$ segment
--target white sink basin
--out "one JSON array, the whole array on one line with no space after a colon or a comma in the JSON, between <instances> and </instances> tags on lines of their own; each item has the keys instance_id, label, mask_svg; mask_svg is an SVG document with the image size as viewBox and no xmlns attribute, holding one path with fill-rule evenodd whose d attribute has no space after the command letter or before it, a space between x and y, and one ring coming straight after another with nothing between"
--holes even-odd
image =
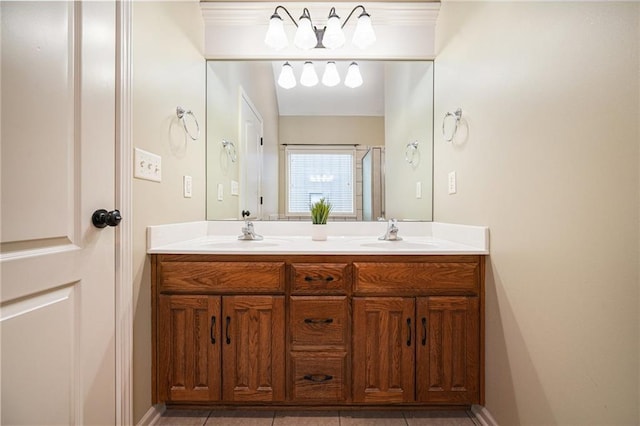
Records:
<instances>
[{"instance_id":1,"label":"white sink basin","mask_svg":"<svg viewBox=\"0 0 640 426\"><path fill-rule=\"evenodd\" d=\"M426 249L435 245L425 242L411 242L402 240L400 241L384 241L378 241L359 244L363 247L378 248L386 250L403 249L401 250L410 249Z\"/></svg>"},{"instance_id":2,"label":"white sink basin","mask_svg":"<svg viewBox=\"0 0 640 426\"><path fill-rule=\"evenodd\" d=\"M255 249L269 247L276 247L281 245L286 241L282 240L239 240L235 240L221 241L208 241L203 243L202 246L212 248L218 248L222 249L226 248L231 249Z\"/></svg>"}]
</instances>

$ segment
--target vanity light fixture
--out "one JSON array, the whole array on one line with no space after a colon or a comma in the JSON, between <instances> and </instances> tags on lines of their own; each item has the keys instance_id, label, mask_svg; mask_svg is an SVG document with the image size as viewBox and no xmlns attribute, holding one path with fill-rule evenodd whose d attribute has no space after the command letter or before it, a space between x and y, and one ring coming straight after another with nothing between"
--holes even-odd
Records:
<instances>
[{"instance_id":1,"label":"vanity light fixture","mask_svg":"<svg viewBox=\"0 0 640 426\"><path fill-rule=\"evenodd\" d=\"M312 87L318 84L319 80L313 62L309 61L304 61L303 68L300 78L300 84L306 87ZM322 82L324 86L333 87L339 84L341 80L335 61L328 61L322 76ZM282 67L278 79L278 85L286 89L290 89L296 86L296 81L292 65L288 62L285 62ZM357 63L354 61L349 65L344 82L345 86L352 88L357 88L363 84L363 79Z\"/></svg>"},{"instance_id":2,"label":"vanity light fixture","mask_svg":"<svg viewBox=\"0 0 640 426\"><path fill-rule=\"evenodd\" d=\"M312 24L310 13L306 7L297 22L284 6L278 5L271 16L268 29L264 40L265 44L273 49L280 50L288 46L288 40L285 33L283 19L278 13L279 9L283 10L297 28L294 37L294 45L300 49L307 50L314 48L324 48L335 49L343 46L345 42L344 27L356 10L361 9L353 36L352 42L357 48L365 49L377 40L371 22L370 16L362 5L355 6L342 24L334 6L330 10L326 26L320 29Z\"/></svg>"}]
</instances>

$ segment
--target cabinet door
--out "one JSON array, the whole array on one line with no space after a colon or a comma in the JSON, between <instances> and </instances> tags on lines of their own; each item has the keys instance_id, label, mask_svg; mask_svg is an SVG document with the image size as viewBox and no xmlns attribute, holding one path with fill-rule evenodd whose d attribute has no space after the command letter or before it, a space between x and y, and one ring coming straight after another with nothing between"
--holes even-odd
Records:
<instances>
[{"instance_id":1,"label":"cabinet door","mask_svg":"<svg viewBox=\"0 0 640 426\"><path fill-rule=\"evenodd\" d=\"M479 370L480 366L479 351L480 346L479 335L479 303L477 297L425 297L418 299L417 310L417 353L416 357L417 373L417 400L423 402L433 402L471 404L479 402Z\"/></svg>"},{"instance_id":2,"label":"cabinet door","mask_svg":"<svg viewBox=\"0 0 640 426\"><path fill-rule=\"evenodd\" d=\"M220 399L221 386L220 353L220 298L213 296L175 296L160 295L159 300L158 331L158 389L160 401L208 401Z\"/></svg>"},{"instance_id":3,"label":"cabinet door","mask_svg":"<svg viewBox=\"0 0 640 426\"><path fill-rule=\"evenodd\" d=\"M414 401L415 368L415 325L414 318L415 298L377 297L353 298L354 315L353 322L353 372L354 402L383 403L393 402L394 403Z\"/></svg>"},{"instance_id":4,"label":"cabinet door","mask_svg":"<svg viewBox=\"0 0 640 426\"><path fill-rule=\"evenodd\" d=\"M223 340L223 399L227 401L284 401L285 377L285 339L284 296L224 296L223 301Z\"/></svg>"}]
</instances>

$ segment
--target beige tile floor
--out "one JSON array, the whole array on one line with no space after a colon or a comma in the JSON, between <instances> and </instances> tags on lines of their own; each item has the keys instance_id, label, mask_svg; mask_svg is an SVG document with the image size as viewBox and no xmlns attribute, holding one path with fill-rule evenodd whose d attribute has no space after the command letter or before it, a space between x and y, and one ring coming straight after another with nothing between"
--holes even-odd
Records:
<instances>
[{"instance_id":1,"label":"beige tile floor","mask_svg":"<svg viewBox=\"0 0 640 426\"><path fill-rule=\"evenodd\" d=\"M474 426L479 425L471 413L464 411L420 411L395 412L376 411L310 412L236 411L181 410L166 410L162 417L154 424L166 426L212 426L216 425L233 426Z\"/></svg>"}]
</instances>

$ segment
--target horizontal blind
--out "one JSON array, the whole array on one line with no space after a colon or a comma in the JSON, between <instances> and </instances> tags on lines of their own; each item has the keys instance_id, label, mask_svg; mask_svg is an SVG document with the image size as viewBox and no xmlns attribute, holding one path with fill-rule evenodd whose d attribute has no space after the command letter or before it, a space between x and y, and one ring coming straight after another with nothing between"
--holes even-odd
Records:
<instances>
[{"instance_id":1,"label":"horizontal blind","mask_svg":"<svg viewBox=\"0 0 640 426\"><path fill-rule=\"evenodd\" d=\"M289 214L310 214L310 205L323 197L333 205L332 214L350 215L354 213L354 177L355 149L338 149L331 147L323 148L315 147L311 149L287 149L288 204L287 209Z\"/></svg>"}]
</instances>

